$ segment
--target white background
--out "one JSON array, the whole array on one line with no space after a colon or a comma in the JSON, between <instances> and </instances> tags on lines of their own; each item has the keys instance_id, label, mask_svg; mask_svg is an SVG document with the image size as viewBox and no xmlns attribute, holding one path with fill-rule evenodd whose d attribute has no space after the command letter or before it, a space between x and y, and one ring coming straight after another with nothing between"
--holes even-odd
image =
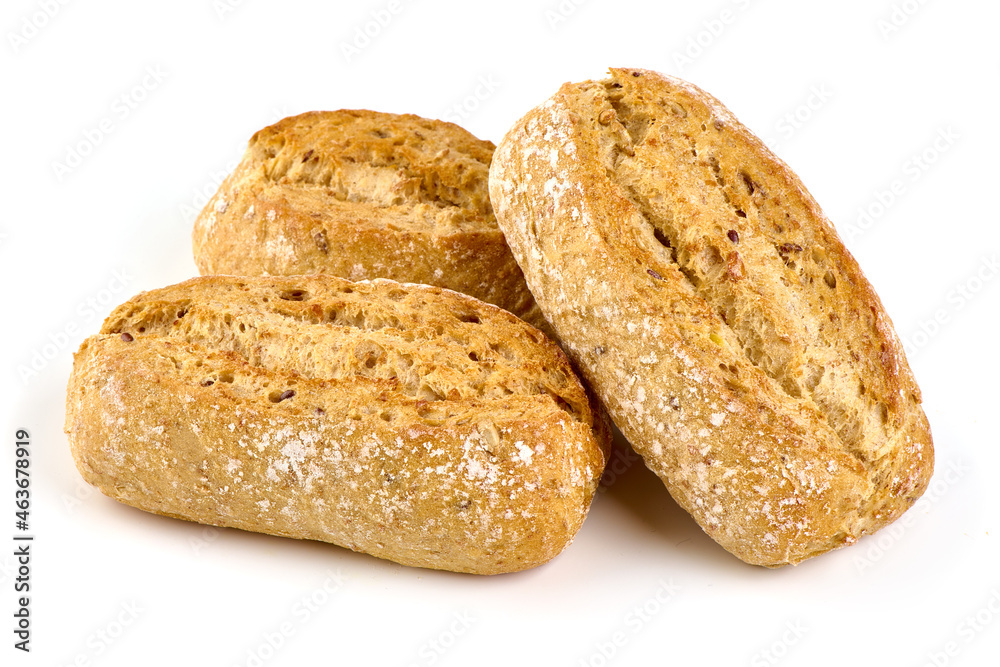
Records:
<instances>
[{"instance_id":1,"label":"white background","mask_svg":"<svg viewBox=\"0 0 1000 667\"><path fill-rule=\"evenodd\" d=\"M998 4L984 1L849 0L832 4L784 0L637 3L612 0L477 3L424 0L362 2L71 2L6 0L0 13L3 141L0 259L4 300L0 508L0 665L87 665L495 665L996 665L1000 647L998 364L1000 227L997 210ZM139 291L195 276L190 247L192 218L256 130L286 115L314 109L364 108L454 119L481 137L497 141L516 119L567 81L601 77L608 66L643 67L683 76L716 95L796 170L832 219L873 283L910 352L934 434L938 465L931 491L900 523L856 545L777 572L744 565L708 539L639 463L600 494L574 544L551 564L520 574L487 578L406 568L336 547L205 527L142 513L90 491L76 472L62 429L65 387L73 351L113 307ZM13 650L13 443L16 428L30 429L33 472L32 653Z\"/></svg>"}]
</instances>

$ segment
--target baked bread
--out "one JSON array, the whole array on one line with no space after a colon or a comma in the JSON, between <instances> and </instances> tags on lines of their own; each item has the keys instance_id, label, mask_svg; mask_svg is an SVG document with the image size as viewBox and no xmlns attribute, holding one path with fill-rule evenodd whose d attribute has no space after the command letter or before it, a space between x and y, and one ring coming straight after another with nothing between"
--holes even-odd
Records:
<instances>
[{"instance_id":1,"label":"baked bread","mask_svg":"<svg viewBox=\"0 0 1000 667\"><path fill-rule=\"evenodd\" d=\"M287 118L254 134L243 159L198 216L193 229L194 258L201 274L264 275L295 275L324 273L354 280L382 278L441 286L470 295L508 310L543 330L547 328L496 223L488 195L488 171L494 145L449 122L362 110L345 110L329 112L311 112Z\"/></svg>"},{"instance_id":2,"label":"baked bread","mask_svg":"<svg viewBox=\"0 0 1000 667\"><path fill-rule=\"evenodd\" d=\"M333 543L407 565L483 574L517 571L545 563L569 544L583 521L602 472L608 444L608 425L599 421L563 352L543 335L506 311L445 289L382 280L356 283L329 276L243 278L218 276L196 279L139 295L112 311L98 335L87 338L76 355L68 390L66 427L73 455L84 478L112 498L147 511L213 525Z\"/></svg>"},{"instance_id":3,"label":"baked bread","mask_svg":"<svg viewBox=\"0 0 1000 667\"><path fill-rule=\"evenodd\" d=\"M819 207L795 175L713 97L686 82L644 70L611 69L610 79L566 85L514 125L496 149L489 186L499 222L541 309L618 426L679 503L721 545L746 562L771 567L794 563L851 542L897 519L925 490L933 468L932 442L919 391L882 304Z\"/></svg>"}]
</instances>

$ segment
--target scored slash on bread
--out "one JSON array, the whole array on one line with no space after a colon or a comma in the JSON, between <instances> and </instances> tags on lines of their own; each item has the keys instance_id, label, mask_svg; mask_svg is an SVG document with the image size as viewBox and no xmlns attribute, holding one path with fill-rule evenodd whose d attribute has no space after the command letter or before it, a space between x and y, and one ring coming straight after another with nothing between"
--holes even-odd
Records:
<instances>
[{"instance_id":1,"label":"scored slash on bread","mask_svg":"<svg viewBox=\"0 0 1000 667\"><path fill-rule=\"evenodd\" d=\"M714 98L686 82L644 70L612 69L610 79L565 85L553 97L520 120L504 137L494 156L489 185L497 219L546 318L621 430L682 507L720 544L746 562L773 567L796 562L852 542L898 518L925 490L933 468L933 447L918 388L880 300L822 212L796 176Z\"/></svg>"},{"instance_id":2,"label":"scored slash on bread","mask_svg":"<svg viewBox=\"0 0 1000 667\"><path fill-rule=\"evenodd\" d=\"M255 133L242 160L198 216L193 231L194 258L201 274L266 275L294 275L324 273L354 280L382 278L441 286L470 295L506 309L546 332L547 327L498 228L488 194L488 170L494 146L449 122L362 110L310 112L284 119Z\"/></svg>"},{"instance_id":3,"label":"scored slash on bread","mask_svg":"<svg viewBox=\"0 0 1000 667\"><path fill-rule=\"evenodd\" d=\"M114 499L147 511L218 526L329 542L408 565L484 574L518 571L549 561L571 542L584 519L604 467L610 432L559 348L538 331L503 310L446 289L381 280L357 283L329 276L242 278L214 275L141 294L118 307L77 352L68 390L66 428L77 466L86 480Z\"/></svg>"}]
</instances>

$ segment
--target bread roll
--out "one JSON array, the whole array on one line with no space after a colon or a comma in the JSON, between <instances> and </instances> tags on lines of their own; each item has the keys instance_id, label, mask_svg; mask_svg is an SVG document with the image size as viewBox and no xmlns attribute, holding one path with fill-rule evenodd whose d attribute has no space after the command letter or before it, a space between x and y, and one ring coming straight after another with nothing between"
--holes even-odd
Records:
<instances>
[{"instance_id":1,"label":"bread roll","mask_svg":"<svg viewBox=\"0 0 1000 667\"><path fill-rule=\"evenodd\" d=\"M604 466L609 430L599 421L562 351L538 331L501 309L444 289L382 280L358 283L327 276L259 278L207 277L144 293L119 306L76 354L68 391L66 429L77 465L84 478L110 497L143 510L213 525L329 542L408 565L483 574L517 571L544 563L568 546L584 519Z\"/></svg>"},{"instance_id":2,"label":"bread roll","mask_svg":"<svg viewBox=\"0 0 1000 667\"><path fill-rule=\"evenodd\" d=\"M566 85L514 125L496 150L490 176L491 195L499 222L542 311L627 438L676 499L716 541L745 562L772 567L794 563L852 542L898 518L924 492L933 468L932 440L918 389L883 305L825 216L797 177L713 97L686 82L644 70L612 69L610 79Z\"/></svg>"},{"instance_id":3,"label":"bread roll","mask_svg":"<svg viewBox=\"0 0 1000 667\"><path fill-rule=\"evenodd\" d=\"M516 314L543 331L547 328L496 223L488 195L488 171L494 145L449 122L362 110L345 110L329 112L311 112L284 119L254 134L242 160L197 218L193 233L194 258L201 274L270 275L330 274L354 280L380 278L435 285L466 293Z\"/></svg>"}]
</instances>

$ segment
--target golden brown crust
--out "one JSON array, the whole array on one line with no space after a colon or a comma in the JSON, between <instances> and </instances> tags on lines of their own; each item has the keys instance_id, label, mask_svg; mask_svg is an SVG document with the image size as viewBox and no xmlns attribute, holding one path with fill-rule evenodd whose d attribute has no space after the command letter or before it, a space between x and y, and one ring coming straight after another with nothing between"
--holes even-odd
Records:
<instances>
[{"instance_id":1,"label":"golden brown crust","mask_svg":"<svg viewBox=\"0 0 1000 667\"><path fill-rule=\"evenodd\" d=\"M882 304L832 227L797 177L714 98L685 82L647 71L613 69L609 80L566 85L546 103L527 114L505 137L494 155L490 186L498 220L543 312L617 424L678 501L716 541L747 562L770 566L793 563L848 543L895 520L925 490L934 464L931 437L917 388Z\"/></svg>"},{"instance_id":2,"label":"golden brown crust","mask_svg":"<svg viewBox=\"0 0 1000 667\"><path fill-rule=\"evenodd\" d=\"M245 157L200 214L193 229L194 258L202 274L263 275L301 275L325 273L354 280L381 278L440 286L459 291L504 308L545 330L546 325L496 224L487 190L488 170L494 146L451 123L417 117L358 110L311 112L283 119L251 137Z\"/></svg>"},{"instance_id":3,"label":"golden brown crust","mask_svg":"<svg viewBox=\"0 0 1000 667\"><path fill-rule=\"evenodd\" d=\"M115 309L98 335L85 340L76 356L68 390L66 428L80 473L109 496L145 510L209 524L330 542L409 565L483 574L517 571L549 561L571 541L585 516L603 468L609 436L561 350L538 331L500 309L445 289L383 281L355 283L328 276L246 278L204 277L139 295Z\"/></svg>"}]
</instances>

